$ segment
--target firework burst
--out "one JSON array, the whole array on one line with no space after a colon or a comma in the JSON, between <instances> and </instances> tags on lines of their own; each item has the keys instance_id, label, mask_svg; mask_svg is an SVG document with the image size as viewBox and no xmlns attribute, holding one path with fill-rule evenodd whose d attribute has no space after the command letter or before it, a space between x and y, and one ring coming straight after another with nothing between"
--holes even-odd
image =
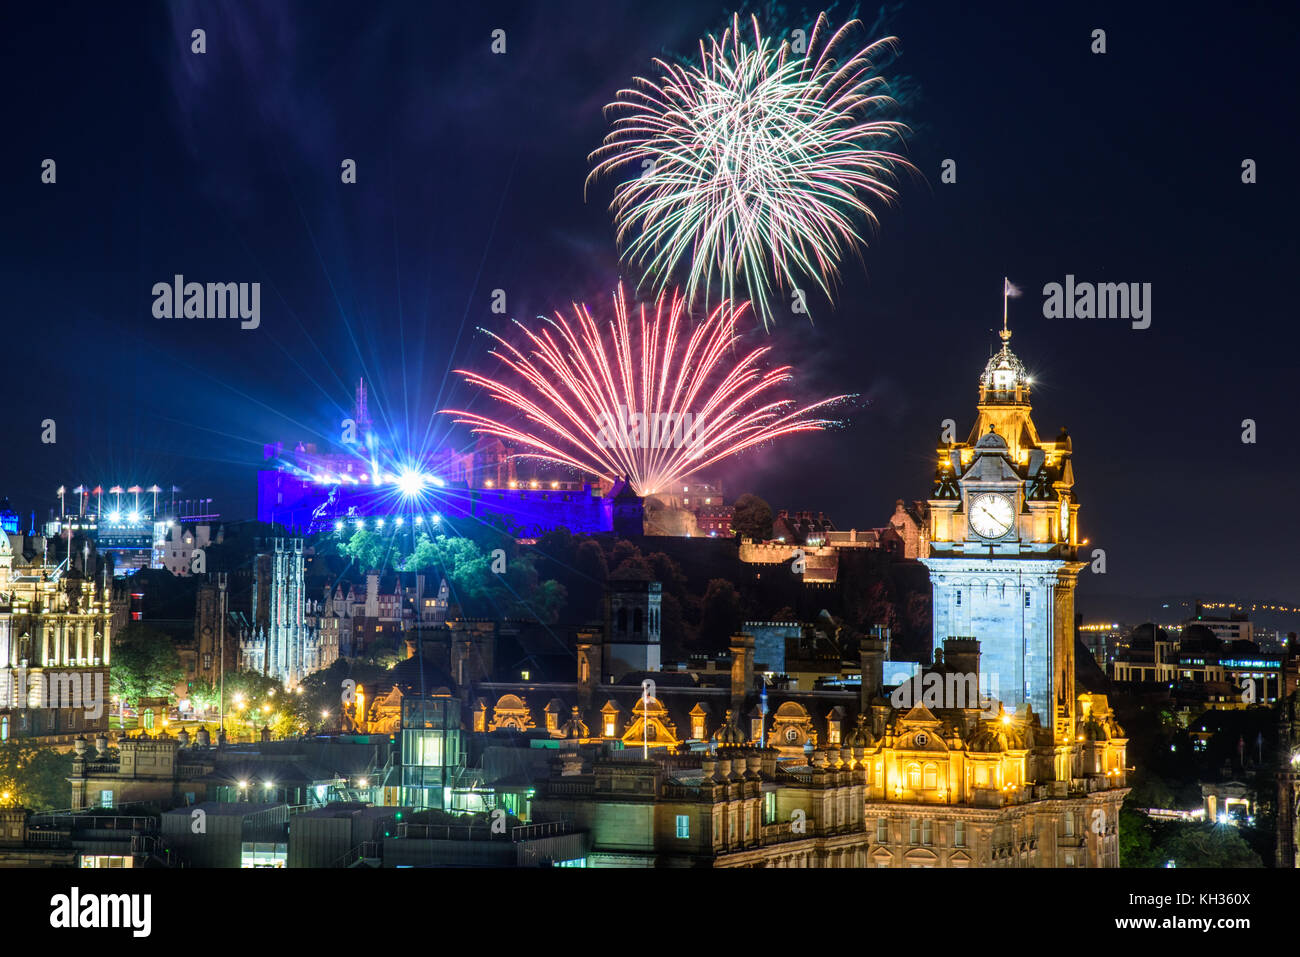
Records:
<instances>
[{"instance_id":1,"label":"firework burst","mask_svg":"<svg viewBox=\"0 0 1300 957\"><path fill-rule=\"evenodd\" d=\"M611 207L625 260L643 271L643 281L666 290L679 267L686 267L685 294L690 302L702 293L706 304L715 279L725 300L750 299L766 326L773 317L770 301L777 290L794 290L811 280L830 299L844 252L864 242L857 224L878 225L873 206L894 201L897 170L911 167L903 157L880 148L906 130L899 122L877 118L893 105L870 61L896 40L890 37L844 56L842 48L855 21L832 33L823 13L812 31L806 56L763 36L754 17L752 41L742 38L738 15L721 37L700 42L700 64L687 66L656 59L659 80L636 78L605 110L614 117L603 145L592 153L587 186L602 175L630 166L639 176L616 186Z\"/></svg>"},{"instance_id":2,"label":"firework burst","mask_svg":"<svg viewBox=\"0 0 1300 957\"><path fill-rule=\"evenodd\" d=\"M477 433L490 434L529 450L519 456L558 463L611 480L627 478L640 496L666 491L689 475L750 448L789 434L821 430L837 423L820 415L829 406L849 397L839 396L803 406L781 393L792 378L789 366L763 368L770 346L739 354L737 324L746 307L725 300L692 328L686 316L687 299L678 292L660 294L654 306L628 306L621 284L614 296L614 319L601 325L584 305L574 304L571 319L559 313L536 330L515 321L523 337L520 348L491 332L498 346L490 352L513 374L514 385L469 370L456 370L467 381L522 416L526 423L517 426L465 410L441 410Z\"/></svg>"}]
</instances>

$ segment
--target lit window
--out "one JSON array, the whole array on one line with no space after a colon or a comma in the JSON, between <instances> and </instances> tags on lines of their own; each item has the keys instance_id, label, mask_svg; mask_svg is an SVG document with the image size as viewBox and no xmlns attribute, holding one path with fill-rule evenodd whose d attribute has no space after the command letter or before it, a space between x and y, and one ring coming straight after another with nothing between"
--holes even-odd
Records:
<instances>
[{"instance_id":1,"label":"lit window","mask_svg":"<svg viewBox=\"0 0 1300 957\"><path fill-rule=\"evenodd\" d=\"M689 815L676 815L676 835L678 839L688 839L690 835L689 832Z\"/></svg>"},{"instance_id":2,"label":"lit window","mask_svg":"<svg viewBox=\"0 0 1300 957\"><path fill-rule=\"evenodd\" d=\"M612 737L615 735L615 725L613 720L607 720L605 723L605 736Z\"/></svg>"}]
</instances>

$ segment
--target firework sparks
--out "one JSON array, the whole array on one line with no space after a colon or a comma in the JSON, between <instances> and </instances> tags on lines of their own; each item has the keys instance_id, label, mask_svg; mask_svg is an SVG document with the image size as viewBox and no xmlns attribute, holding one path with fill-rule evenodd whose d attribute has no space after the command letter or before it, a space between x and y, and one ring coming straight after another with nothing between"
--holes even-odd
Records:
<instances>
[{"instance_id":1,"label":"firework sparks","mask_svg":"<svg viewBox=\"0 0 1300 957\"><path fill-rule=\"evenodd\" d=\"M638 78L605 109L615 117L602 146L592 153L588 186L601 175L631 166L640 176L616 186L611 206L623 255L661 292L669 287L675 269L688 263L685 294L692 303L717 280L723 300L751 299L766 326L773 316L770 301L777 290L793 290L810 280L830 299L844 252L864 242L857 223L879 224L872 206L894 201L896 170L913 168L903 157L879 147L906 131L899 122L877 118L894 103L882 90L885 81L873 71L870 58L896 41L890 37L843 57L840 49L857 20L832 33L824 13L814 27L806 55L793 54L787 42L776 48L753 21L753 41L742 40L738 16L722 37L700 42L700 65L685 66L658 60L659 81Z\"/></svg>"},{"instance_id":2,"label":"firework sparks","mask_svg":"<svg viewBox=\"0 0 1300 957\"><path fill-rule=\"evenodd\" d=\"M678 292L660 294L654 306L628 307L621 284L614 296L614 319L601 326L585 305L574 305L571 319L559 313L536 330L515 321L524 338L520 348L491 332L498 345L491 353L519 380L514 386L469 370L456 370L466 381L521 414L528 424L516 427L483 415L456 409L441 410L477 433L490 434L529 450L519 456L558 463L611 480L628 478L638 495L648 495L667 490L689 475L750 448L790 434L820 430L838 423L820 416L824 408L849 397L839 396L802 406L781 392L792 379L789 366L763 368L770 346L739 355L737 324L746 307L725 300L692 329L686 317L687 299Z\"/></svg>"}]
</instances>

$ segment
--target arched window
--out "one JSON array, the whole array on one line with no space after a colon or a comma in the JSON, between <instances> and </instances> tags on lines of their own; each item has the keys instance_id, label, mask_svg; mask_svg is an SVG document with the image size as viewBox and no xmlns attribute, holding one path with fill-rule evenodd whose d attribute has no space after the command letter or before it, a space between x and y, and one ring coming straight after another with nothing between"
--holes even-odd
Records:
<instances>
[{"instance_id":1,"label":"arched window","mask_svg":"<svg viewBox=\"0 0 1300 957\"><path fill-rule=\"evenodd\" d=\"M938 786L938 769L936 764L926 764L923 773L923 787L926 789L936 789Z\"/></svg>"},{"instance_id":2,"label":"arched window","mask_svg":"<svg viewBox=\"0 0 1300 957\"><path fill-rule=\"evenodd\" d=\"M920 789L922 785L922 770L919 764L914 763L907 766L907 777L909 789Z\"/></svg>"}]
</instances>

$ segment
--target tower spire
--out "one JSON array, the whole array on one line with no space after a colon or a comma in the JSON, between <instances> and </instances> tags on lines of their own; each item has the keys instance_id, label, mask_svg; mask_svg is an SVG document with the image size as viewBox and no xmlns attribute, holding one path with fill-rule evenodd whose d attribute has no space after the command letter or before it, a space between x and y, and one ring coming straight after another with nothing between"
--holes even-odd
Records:
<instances>
[{"instance_id":1,"label":"tower spire","mask_svg":"<svg viewBox=\"0 0 1300 957\"><path fill-rule=\"evenodd\" d=\"M366 422L368 418L367 401L367 396L364 378L360 378L358 384L356 392L355 413L355 418L358 423Z\"/></svg>"},{"instance_id":2,"label":"tower spire","mask_svg":"<svg viewBox=\"0 0 1300 957\"><path fill-rule=\"evenodd\" d=\"M999 334L1005 349L1008 345L1011 334L1008 327L1008 299L1020 296L1020 290L1010 282L1008 278L1004 276L1003 303L1003 328Z\"/></svg>"},{"instance_id":3,"label":"tower spire","mask_svg":"<svg viewBox=\"0 0 1300 957\"><path fill-rule=\"evenodd\" d=\"M355 412L354 416L359 434L360 445L364 448L370 447L370 435L372 427L368 412L367 390L365 385L364 378L359 378L356 393Z\"/></svg>"}]
</instances>

